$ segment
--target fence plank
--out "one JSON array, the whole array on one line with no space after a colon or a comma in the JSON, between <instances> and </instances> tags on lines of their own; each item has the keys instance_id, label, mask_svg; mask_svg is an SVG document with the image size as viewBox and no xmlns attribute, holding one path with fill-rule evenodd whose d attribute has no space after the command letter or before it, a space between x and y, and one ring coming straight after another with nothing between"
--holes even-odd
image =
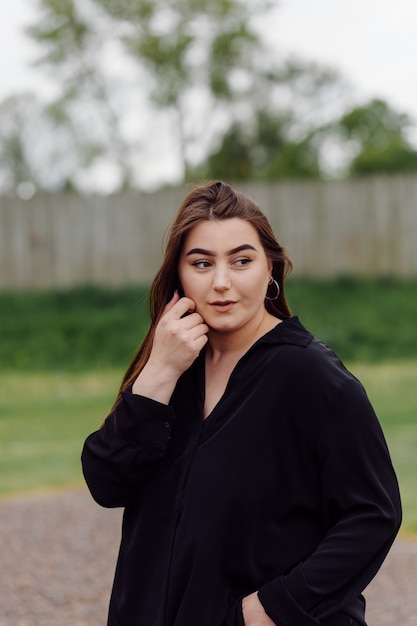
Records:
<instances>
[{"instance_id":1,"label":"fence plank","mask_svg":"<svg viewBox=\"0 0 417 626\"><path fill-rule=\"evenodd\" d=\"M148 194L130 192L112 197L89 197L73 195L37 196L28 202L7 198L0 198L0 289L34 289L65 288L76 285L93 284L116 286L149 282L160 264L163 237L177 209L188 189L171 189ZM417 176L396 176L332 182L289 182L265 184L245 183L237 187L258 202L268 217L280 243L286 247L293 262L295 275L325 278L343 274L375 276L417 277Z\"/></svg>"}]
</instances>

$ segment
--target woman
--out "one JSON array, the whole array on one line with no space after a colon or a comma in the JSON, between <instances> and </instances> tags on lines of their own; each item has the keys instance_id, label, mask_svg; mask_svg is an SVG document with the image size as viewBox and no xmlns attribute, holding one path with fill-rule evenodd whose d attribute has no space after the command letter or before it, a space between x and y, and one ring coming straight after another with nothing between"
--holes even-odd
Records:
<instances>
[{"instance_id":1,"label":"woman","mask_svg":"<svg viewBox=\"0 0 417 626\"><path fill-rule=\"evenodd\" d=\"M170 230L165 257L151 289L151 328L126 373L115 406L101 429L87 438L83 453L83 468L92 496L105 507L125 507L122 538L109 612L108 626L291 626L364 624L364 600L361 593L381 566L399 528L401 512L397 482L381 429L362 386L327 347L317 340L290 313L284 294L284 278L291 264L277 242L267 220L255 203L222 182L197 187L186 197Z\"/></svg>"}]
</instances>

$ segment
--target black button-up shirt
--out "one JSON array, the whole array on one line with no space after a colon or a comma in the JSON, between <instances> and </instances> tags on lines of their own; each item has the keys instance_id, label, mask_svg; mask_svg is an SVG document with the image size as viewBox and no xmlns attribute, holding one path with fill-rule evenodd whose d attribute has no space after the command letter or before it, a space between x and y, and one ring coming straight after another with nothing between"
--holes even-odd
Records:
<instances>
[{"instance_id":1,"label":"black button-up shirt","mask_svg":"<svg viewBox=\"0 0 417 626\"><path fill-rule=\"evenodd\" d=\"M204 400L204 354L181 376L168 406L127 391L100 430L87 437L83 453L83 470L92 495L103 507L125 506L122 537L109 613L109 626L243 626L240 598L256 591L270 618L281 626L340 625L352 618L364 625L362 591L374 576L392 544L400 523L401 510L397 483L381 428L361 384L326 346L317 340L293 316L259 339L236 365L222 398L205 421L202 417Z\"/></svg>"}]
</instances>

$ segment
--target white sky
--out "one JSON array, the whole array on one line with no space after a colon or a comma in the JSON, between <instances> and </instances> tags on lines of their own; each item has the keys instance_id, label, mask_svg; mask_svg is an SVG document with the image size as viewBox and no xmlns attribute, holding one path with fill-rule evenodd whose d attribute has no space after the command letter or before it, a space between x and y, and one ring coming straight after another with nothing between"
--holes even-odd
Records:
<instances>
[{"instance_id":1,"label":"white sky","mask_svg":"<svg viewBox=\"0 0 417 626\"><path fill-rule=\"evenodd\" d=\"M295 52L311 60L317 60L338 68L364 96L380 96L417 118L417 0L277 0L277 8L267 19L267 36L278 49ZM41 72L30 68L30 62L36 55L36 48L22 32L23 26L36 15L36 0L0 0L0 100L11 93L28 88L39 89L42 84Z\"/></svg>"},{"instance_id":2,"label":"white sky","mask_svg":"<svg viewBox=\"0 0 417 626\"><path fill-rule=\"evenodd\" d=\"M275 14L275 39L283 48L334 66L344 74L365 97L381 97L417 119L417 0L281 0Z\"/></svg>"},{"instance_id":3,"label":"white sky","mask_svg":"<svg viewBox=\"0 0 417 626\"><path fill-rule=\"evenodd\" d=\"M25 25L31 22L36 14L34 8L36 4L31 0L0 0L0 100L14 93L31 89L39 89L39 72L30 67L31 60L35 57L36 48L22 31Z\"/></svg>"}]
</instances>

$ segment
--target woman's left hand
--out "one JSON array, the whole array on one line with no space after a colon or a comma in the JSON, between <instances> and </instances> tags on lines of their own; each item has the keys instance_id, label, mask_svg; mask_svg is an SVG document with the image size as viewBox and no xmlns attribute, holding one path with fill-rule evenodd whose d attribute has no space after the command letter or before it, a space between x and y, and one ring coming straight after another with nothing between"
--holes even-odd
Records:
<instances>
[{"instance_id":1,"label":"woman's left hand","mask_svg":"<svg viewBox=\"0 0 417 626\"><path fill-rule=\"evenodd\" d=\"M258 594L255 592L243 598L242 603L242 610L245 626L276 626L266 613L258 597Z\"/></svg>"}]
</instances>

